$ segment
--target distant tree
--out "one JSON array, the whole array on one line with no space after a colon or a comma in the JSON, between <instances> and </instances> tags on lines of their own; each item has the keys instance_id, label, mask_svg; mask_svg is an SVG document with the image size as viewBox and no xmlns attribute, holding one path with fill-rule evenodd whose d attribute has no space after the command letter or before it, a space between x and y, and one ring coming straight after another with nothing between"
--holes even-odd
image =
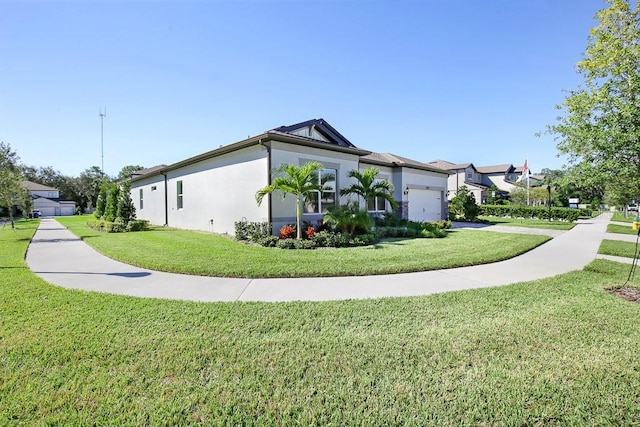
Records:
<instances>
[{"instance_id":1,"label":"distant tree","mask_svg":"<svg viewBox=\"0 0 640 427\"><path fill-rule=\"evenodd\" d=\"M609 6L595 14L598 22L591 32L583 59L577 65L578 72L584 79L584 85L570 92L563 103L557 107L563 112L555 125L549 126L548 130L559 139L558 148L561 154L568 155L570 164L574 166L569 171L575 183L582 188L590 188L595 182L601 186L601 194L605 184L611 187L629 187L632 199L640 198L640 100L640 6L631 7L629 0L607 0ZM583 195L588 201L603 197L595 193Z\"/></svg>"},{"instance_id":2,"label":"distant tree","mask_svg":"<svg viewBox=\"0 0 640 427\"><path fill-rule=\"evenodd\" d=\"M92 166L92 167L83 171L77 179L76 178L74 184L77 192L81 198L82 201L81 206L86 206L88 210L97 205L97 200L100 189L101 181L104 179L108 181L108 177L104 175L98 166Z\"/></svg>"},{"instance_id":3,"label":"distant tree","mask_svg":"<svg viewBox=\"0 0 640 427\"><path fill-rule=\"evenodd\" d=\"M395 211L397 207L397 202L393 196L393 185L387 180L381 179L377 179L380 169L375 167L371 167L360 172L359 170L352 170L348 172L348 176L355 179L356 182L340 190L340 196L346 196L355 194L364 200L365 205L365 209L374 202L377 197L386 200L390 205L392 210ZM359 207L359 199L357 204Z\"/></svg>"},{"instance_id":4,"label":"distant tree","mask_svg":"<svg viewBox=\"0 0 640 427\"><path fill-rule=\"evenodd\" d=\"M127 165L129 166L124 166L119 173L116 179L117 181L130 180L135 171L136 172L145 168L144 167L139 165Z\"/></svg>"},{"instance_id":5,"label":"distant tree","mask_svg":"<svg viewBox=\"0 0 640 427\"><path fill-rule=\"evenodd\" d=\"M275 192L281 192L284 199L288 193L296 197L297 239L302 239L302 215L303 201L317 191L323 191L323 186L318 181L318 173L325 168L320 162L308 162L301 166L296 166L292 164L283 164L274 170L274 173L281 175L274 178L272 184L268 185L257 191L255 197L259 206L262 202L265 195Z\"/></svg>"},{"instance_id":6,"label":"distant tree","mask_svg":"<svg viewBox=\"0 0 640 427\"><path fill-rule=\"evenodd\" d=\"M13 208L18 202L24 190L21 184L22 178L19 168L19 158L16 152L12 150L8 143L0 142L0 207L4 207L8 211L12 228L15 228L13 213Z\"/></svg>"},{"instance_id":7,"label":"distant tree","mask_svg":"<svg viewBox=\"0 0 640 427\"><path fill-rule=\"evenodd\" d=\"M456 195L452 199L449 208L449 219L452 220L474 221L478 217L479 209L473 194L465 185L459 187Z\"/></svg>"}]
</instances>

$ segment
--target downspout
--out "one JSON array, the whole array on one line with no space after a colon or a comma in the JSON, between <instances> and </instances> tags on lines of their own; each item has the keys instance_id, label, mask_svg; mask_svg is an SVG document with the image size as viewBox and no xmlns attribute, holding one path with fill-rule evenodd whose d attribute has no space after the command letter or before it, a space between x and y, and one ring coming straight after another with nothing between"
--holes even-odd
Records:
<instances>
[{"instance_id":1,"label":"downspout","mask_svg":"<svg viewBox=\"0 0 640 427\"><path fill-rule=\"evenodd\" d=\"M167 177L166 173L162 172L161 171L161 175L163 175L164 179L164 198L165 218L165 222L164 226L166 227L169 225L168 222L168 190L167 183L168 185Z\"/></svg>"},{"instance_id":2,"label":"downspout","mask_svg":"<svg viewBox=\"0 0 640 427\"><path fill-rule=\"evenodd\" d=\"M271 150L269 145L263 143L261 138L259 139L258 144L264 147L267 151L267 185L271 185L272 183L271 171L272 167ZM272 193L267 194L268 201L267 223L272 224Z\"/></svg>"}]
</instances>

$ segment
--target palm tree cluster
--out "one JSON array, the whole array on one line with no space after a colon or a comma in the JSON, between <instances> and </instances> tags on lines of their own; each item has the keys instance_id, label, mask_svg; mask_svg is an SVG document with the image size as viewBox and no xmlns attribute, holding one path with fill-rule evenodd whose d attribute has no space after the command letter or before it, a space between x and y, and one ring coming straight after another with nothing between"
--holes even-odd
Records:
<instances>
[{"instance_id":1,"label":"palm tree cluster","mask_svg":"<svg viewBox=\"0 0 640 427\"><path fill-rule=\"evenodd\" d=\"M339 191L339 195L344 196L356 195L358 199L355 204L350 201L344 206L338 206L329 209L324 218L325 223L329 223L336 227L353 235L358 227L369 229L374 222L366 209L369 204L380 198L388 202L394 211L398 205L393 196L393 185L386 180L377 179L380 169L372 167L363 171L351 170L347 175L357 181ZM282 193L284 199L288 193L296 197L296 211L297 239L302 239L302 214L304 201L311 198L317 192L336 190L318 182L318 173L325 168L320 162L308 162L303 165L283 164L273 171L277 175L271 183L256 192L256 200L259 206L266 195L276 192ZM364 210L360 209L360 199L364 200Z\"/></svg>"}]
</instances>

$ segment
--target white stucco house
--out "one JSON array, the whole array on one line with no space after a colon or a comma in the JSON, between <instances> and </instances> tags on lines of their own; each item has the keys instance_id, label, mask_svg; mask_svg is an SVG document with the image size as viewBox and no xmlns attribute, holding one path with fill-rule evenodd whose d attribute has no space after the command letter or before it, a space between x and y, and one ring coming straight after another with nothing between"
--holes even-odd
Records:
<instances>
[{"instance_id":1,"label":"white stucco house","mask_svg":"<svg viewBox=\"0 0 640 427\"><path fill-rule=\"evenodd\" d=\"M136 209L137 218L149 220L153 224L179 228L233 234L235 230L234 223L240 220L272 223L275 233L282 225L295 223L295 198L290 195L284 198L277 193L267 196L259 207L254 196L258 190L271 183L274 169L282 164L302 165L310 161L320 162L325 168L318 178L332 190L320 192L311 200L306 201L302 220L315 223L321 220L328 207L347 202L349 198L339 196L340 189L354 183L347 173L352 170L363 170L373 166L380 168L379 179L386 179L394 185L394 196L399 203L397 214L404 218L419 221L447 219L447 180L449 172L423 163L388 153L376 153L356 147L323 119L314 119L289 126L283 126L169 165L162 165L137 172L131 179L131 193ZM381 199L367 204L371 212L383 212L391 208Z\"/></svg>"},{"instance_id":2,"label":"white stucco house","mask_svg":"<svg viewBox=\"0 0 640 427\"><path fill-rule=\"evenodd\" d=\"M22 186L28 190L33 200L33 210L40 212L42 216L66 216L75 215L76 211L76 202L60 198L60 193L58 189L54 188L30 181L22 181Z\"/></svg>"}]
</instances>

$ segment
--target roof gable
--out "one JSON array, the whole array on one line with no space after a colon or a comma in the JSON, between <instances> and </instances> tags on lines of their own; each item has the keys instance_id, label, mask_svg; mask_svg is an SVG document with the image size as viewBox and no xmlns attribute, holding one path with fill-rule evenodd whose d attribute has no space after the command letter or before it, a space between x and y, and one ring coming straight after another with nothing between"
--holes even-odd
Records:
<instances>
[{"instance_id":1,"label":"roof gable","mask_svg":"<svg viewBox=\"0 0 640 427\"><path fill-rule=\"evenodd\" d=\"M473 163L464 163L456 164L443 160L438 159L428 163L428 165L445 170L450 171L465 169L469 167L477 171Z\"/></svg>"},{"instance_id":2,"label":"roof gable","mask_svg":"<svg viewBox=\"0 0 640 427\"><path fill-rule=\"evenodd\" d=\"M57 192L60 191L56 188L51 187L41 184L30 181L29 181L24 180L21 184L23 188L25 188L30 191L44 191L53 192L53 191Z\"/></svg>"},{"instance_id":3,"label":"roof gable","mask_svg":"<svg viewBox=\"0 0 640 427\"><path fill-rule=\"evenodd\" d=\"M512 172L514 168L512 164L503 164L501 165L495 165L478 167L476 168L478 172L485 174L500 173L507 173Z\"/></svg>"},{"instance_id":4,"label":"roof gable","mask_svg":"<svg viewBox=\"0 0 640 427\"><path fill-rule=\"evenodd\" d=\"M348 140L322 118L320 119L314 119L288 126L281 126L272 130L272 132L278 132L303 137L322 142L343 147L358 148Z\"/></svg>"}]
</instances>

